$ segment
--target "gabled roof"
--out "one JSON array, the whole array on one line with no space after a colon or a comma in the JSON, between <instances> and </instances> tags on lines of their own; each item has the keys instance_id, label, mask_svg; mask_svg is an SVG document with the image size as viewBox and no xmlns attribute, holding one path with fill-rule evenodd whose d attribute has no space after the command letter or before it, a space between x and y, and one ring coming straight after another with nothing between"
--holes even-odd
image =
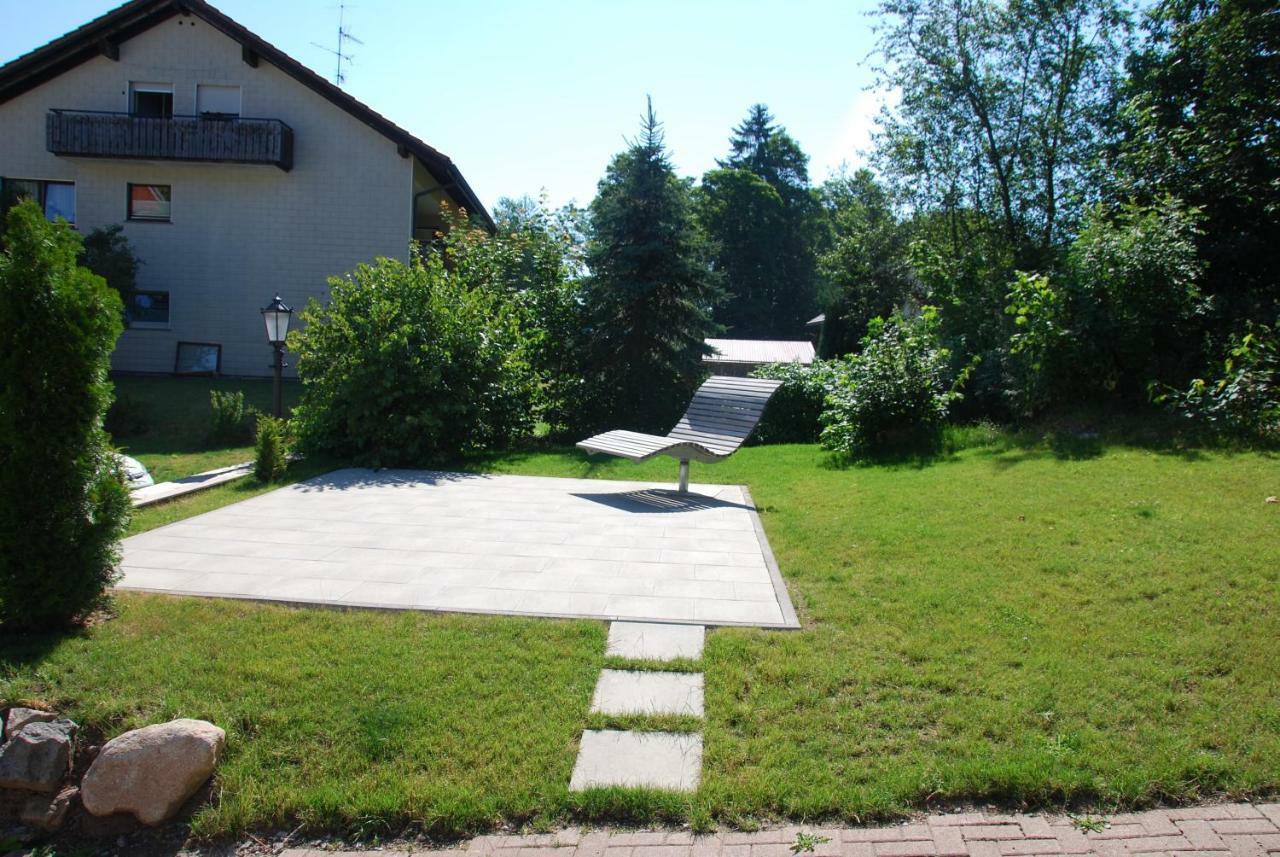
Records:
<instances>
[{"instance_id":1,"label":"gabled roof","mask_svg":"<svg viewBox=\"0 0 1280 857\"><path fill-rule=\"evenodd\" d=\"M494 224L487 211L450 158L348 94L202 0L132 0L53 41L0 67L0 104L5 102L97 56L117 57L119 44L179 14L196 16L241 45L244 61L251 65L266 61L394 142L403 154L416 156L453 197L492 231Z\"/></svg>"}]
</instances>

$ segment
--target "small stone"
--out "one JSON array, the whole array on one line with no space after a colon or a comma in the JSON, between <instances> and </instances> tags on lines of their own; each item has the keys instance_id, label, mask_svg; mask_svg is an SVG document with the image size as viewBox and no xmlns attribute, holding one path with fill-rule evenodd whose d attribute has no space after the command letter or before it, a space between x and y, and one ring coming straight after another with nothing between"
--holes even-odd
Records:
<instances>
[{"instance_id":1,"label":"small stone","mask_svg":"<svg viewBox=\"0 0 1280 857\"><path fill-rule=\"evenodd\" d=\"M49 722L57 719L56 713L16 706L8 710L4 725L4 735L6 739L16 735L27 723L40 722Z\"/></svg>"},{"instance_id":2,"label":"small stone","mask_svg":"<svg viewBox=\"0 0 1280 857\"><path fill-rule=\"evenodd\" d=\"M72 750L72 739L76 726L71 720L60 719L50 722L36 722L27 724L0 748L0 788L7 788L50 793L57 791L70 766Z\"/></svg>"},{"instance_id":3,"label":"small stone","mask_svg":"<svg viewBox=\"0 0 1280 857\"><path fill-rule=\"evenodd\" d=\"M1280 497L1274 495L1266 498L1265 502L1269 504L1273 504L1280 503Z\"/></svg>"},{"instance_id":4,"label":"small stone","mask_svg":"<svg viewBox=\"0 0 1280 857\"><path fill-rule=\"evenodd\" d=\"M95 816L105 816L120 812L131 813L145 824L156 825L174 815L212 773L225 741L225 732L211 723L199 720L180 719L127 732L106 743L83 778L81 798L86 809Z\"/></svg>"},{"instance_id":5,"label":"small stone","mask_svg":"<svg viewBox=\"0 0 1280 857\"><path fill-rule=\"evenodd\" d=\"M51 799L43 796L34 796L28 799L20 813L20 821L27 826L38 828L47 832L54 832L62 827L72 802L79 791L75 786L67 786Z\"/></svg>"}]
</instances>

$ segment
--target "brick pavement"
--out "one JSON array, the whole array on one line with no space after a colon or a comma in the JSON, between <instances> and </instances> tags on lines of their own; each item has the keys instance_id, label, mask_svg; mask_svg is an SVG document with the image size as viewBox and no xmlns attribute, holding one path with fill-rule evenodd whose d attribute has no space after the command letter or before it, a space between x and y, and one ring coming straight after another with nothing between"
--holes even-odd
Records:
<instances>
[{"instance_id":1,"label":"brick pavement","mask_svg":"<svg viewBox=\"0 0 1280 857\"><path fill-rule=\"evenodd\" d=\"M1237 803L1176 809L1165 809L1101 817L1103 830L1085 830L1066 816L974 812L937 815L896 826L843 828L812 826L789 826L749 833L728 831L698 837L686 831L579 830L573 828L550 834L480 836L453 849L412 852L441 857L793 857L792 847L800 831L828 839L806 854L816 857L1028 857L1082 855L1105 857L1261 857L1280 853L1280 803ZM283 857L336 857L336 852L317 849L291 849Z\"/></svg>"}]
</instances>

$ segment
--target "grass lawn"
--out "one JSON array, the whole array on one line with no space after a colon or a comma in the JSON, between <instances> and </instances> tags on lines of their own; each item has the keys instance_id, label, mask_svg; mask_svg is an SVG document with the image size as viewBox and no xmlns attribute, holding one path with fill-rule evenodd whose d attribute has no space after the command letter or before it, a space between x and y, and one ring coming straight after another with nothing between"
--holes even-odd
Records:
<instances>
[{"instance_id":1,"label":"grass lawn","mask_svg":"<svg viewBox=\"0 0 1280 857\"><path fill-rule=\"evenodd\" d=\"M252 440L247 434L243 441L232 443L211 443L208 438L211 418L209 391L243 391L247 404L269 414L272 406L272 380L266 379L131 377L114 378L116 398L135 402L147 425L145 432L113 438L115 443L146 466L158 483L253 459ZM301 388L296 382L286 382L283 390L286 412L295 404Z\"/></svg>"},{"instance_id":2,"label":"grass lawn","mask_svg":"<svg viewBox=\"0 0 1280 857\"><path fill-rule=\"evenodd\" d=\"M575 797L565 791L580 729L601 723L587 712L592 685L605 660L603 624L507 618L356 613L122 596L120 617L77 638L6 647L0 698L46 700L109 732L175 715L208 717L229 728L229 757L220 771L220 801L201 812L196 827L209 834L295 820L347 830L414 820L440 833L480 828L502 819L676 818L744 824L771 817L860 819L898 814L934 801L991 799L1022 806L1085 802L1106 807L1280 790L1280 507L1263 501L1280 491L1280 459L1266 453L1164 452L1122 445L1082 449L993 438L930 463L841 468L813 446L748 447L720 466L694 466L693 480L749 484L804 627L796 633L722 628L711 633L702 663L707 685L703 785L691 799L612 793ZM546 451L483 457L469 466L496 472L674 481L675 462L590 461L574 451ZM252 489L229 486L138 516L138 528L237 499Z\"/></svg>"}]
</instances>

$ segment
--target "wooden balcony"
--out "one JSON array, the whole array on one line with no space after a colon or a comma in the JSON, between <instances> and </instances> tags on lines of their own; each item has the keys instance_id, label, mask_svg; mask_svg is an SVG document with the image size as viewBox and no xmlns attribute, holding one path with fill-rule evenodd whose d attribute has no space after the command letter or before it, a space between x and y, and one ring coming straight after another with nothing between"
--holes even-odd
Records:
<instances>
[{"instance_id":1,"label":"wooden balcony","mask_svg":"<svg viewBox=\"0 0 1280 857\"><path fill-rule=\"evenodd\" d=\"M169 160L273 165L288 172L293 166L293 131L286 123L275 119L202 116L146 117L123 113L53 109L47 115L47 150L55 155L123 159Z\"/></svg>"}]
</instances>

